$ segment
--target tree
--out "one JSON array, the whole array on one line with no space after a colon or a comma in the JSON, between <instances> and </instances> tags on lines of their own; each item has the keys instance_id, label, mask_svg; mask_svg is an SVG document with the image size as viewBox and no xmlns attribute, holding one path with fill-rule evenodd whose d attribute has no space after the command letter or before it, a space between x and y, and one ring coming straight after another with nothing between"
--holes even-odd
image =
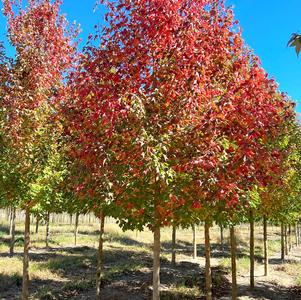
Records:
<instances>
[{"instance_id":1,"label":"tree","mask_svg":"<svg viewBox=\"0 0 301 300\"><path fill-rule=\"evenodd\" d=\"M294 47L296 52L296 53L298 57L301 49L301 35L296 33L293 33L289 41L288 42L287 46L292 47Z\"/></svg>"},{"instance_id":2,"label":"tree","mask_svg":"<svg viewBox=\"0 0 301 300\"><path fill-rule=\"evenodd\" d=\"M206 107L206 85L214 80L215 71L224 66L214 60L219 56L226 57L223 47L231 40L231 15L223 16L224 10L217 10L218 1L179 1L172 3L165 1L161 3L142 1L120 1L116 3L106 2L109 11L106 15L109 26L105 28L99 47L88 46L77 71L73 74L70 86L74 97L66 106L69 132L73 139L73 154L81 160L91 179L83 181L81 188L95 195L99 192L96 183L107 182L112 192L102 203L96 203L98 207L114 206L111 211L118 219L123 228L142 228L147 224L154 232L155 241L154 300L159 297L158 259L160 227L173 223L178 224L189 222L190 216L184 211L193 205L198 206L194 199L184 200L182 187L187 178L180 169L175 169L184 161L178 161L178 151L180 139L199 111Z\"/></svg>"},{"instance_id":3,"label":"tree","mask_svg":"<svg viewBox=\"0 0 301 300\"><path fill-rule=\"evenodd\" d=\"M8 35L11 45L16 48L16 58L10 72L8 87L3 101L6 113L5 131L6 135L6 147L10 152L10 156L13 161L12 168L15 180L14 188L19 196L21 208L25 210L25 232L23 272L22 299L28 299L29 295L28 291L29 279L28 273L29 255L29 240L30 210L36 203L36 199L32 199L31 191L32 183L36 181L47 163L47 158L52 149L48 139L51 134L51 115L53 111L52 105L63 93L64 87L63 80L66 73L72 64L76 47L72 42L73 34L68 28L65 18L60 15L59 10L61 1L52 2L47 0L43 1L29 1L27 7L23 10L21 2L3 0L4 13L8 20Z\"/></svg>"}]
</instances>

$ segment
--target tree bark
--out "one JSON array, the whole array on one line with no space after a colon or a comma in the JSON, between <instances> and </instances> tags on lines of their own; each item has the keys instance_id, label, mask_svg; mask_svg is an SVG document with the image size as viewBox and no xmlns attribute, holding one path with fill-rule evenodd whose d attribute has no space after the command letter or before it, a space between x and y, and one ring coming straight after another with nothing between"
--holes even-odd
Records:
<instances>
[{"instance_id":1,"label":"tree bark","mask_svg":"<svg viewBox=\"0 0 301 300\"><path fill-rule=\"evenodd\" d=\"M172 226L172 265L175 266L176 264L176 227L174 226Z\"/></svg>"},{"instance_id":2,"label":"tree bark","mask_svg":"<svg viewBox=\"0 0 301 300\"><path fill-rule=\"evenodd\" d=\"M73 215L72 214L68 215L70 216L69 220L70 224L71 226L72 224Z\"/></svg>"},{"instance_id":3,"label":"tree bark","mask_svg":"<svg viewBox=\"0 0 301 300\"><path fill-rule=\"evenodd\" d=\"M197 249L196 234L196 227L197 226L193 225L193 259L196 259L197 257Z\"/></svg>"},{"instance_id":4,"label":"tree bark","mask_svg":"<svg viewBox=\"0 0 301 300\"><path fill-rule=\"evenodd\" d=\"M30 211L29 207L26 207L25 214L25 221L24 240L24 244L23 265L23 272L22 291L22 300L28 300L29 298L29 254L30 234Z\"/></svg>"},{"instance_id":5,"label":"tree bark","mask_svg":"<svg viewBox=\"0 0 301 300\"><path fill-rule=\"evenodd\" d=\"M9 235L11 238L12 234L12 228L13 224L12 220L13 222L14 207L12 207L10 208L9 217L9 225L10 223L9 231Z\"/></svg>"},{"instance_id":6,"label":"tree bark","mask_svg":"<svg viewBox=\"0 0 301 300\"><path fill-rule=\"evenodd\" d=\"M254 287L254 273L255 269L254 254L254 214L253 209L250 209L249 219L250 223L250 288L253 289Z\"/></svg>"},{"instance_id":7,"label":"tree bark","mask_svg":"<svg viewBox=\"0 0 301 300\"><path fill-rule=\"evenodd\" d=\"M285 245L285 255L288 255L288 246L287 231L287 225L284 226L284 231Z\"/></svg>"},{"instance_id":8,"label":"tree bark","mask_svg":"<svg viewBox=\"0 0 301 300\"><path fill-rule=\"evenodd\" d=\"M300 245L300 232L301 234L300 225L298 221L297 223L297 227L298 241L298 245Z\"/></svg>"},{"instance_id":9,"label":"tree bark","mask_svg":"<svg viewBox=\"0 0 301 300\"><path fill-rule=\"evenodd\" d=\"M103 251L104 235L105 215L102 213L100 217L100 233L99 238L98 257L97 269L96 278L96 293L97 299L101 299L101 288L104 275L103 270L104 269L103 266L104 262L103 257Z\"/></svg>"},{"instance_id":10,"label":"tree bark","mask_svg":"<svg viewBox=\"0 0 301 300\"><path fill-rule=\"evenodd\" d=\"M268 276L269 270L269 266L268 249L267 231L267 220L266 216L264 216L263 221L263 234L264 252L264 276Z\"/></svg>"},{"instance_id":11,"label":"tree bark","mask_svg":"<svg viewBox=\"0 0 301 300\"><path fill-rule=\"evenodd\" d=\"M285 236L284 229L284 225L282 221L281 223L281 260L284 260L285 258L285 247L284 234Z\"/></svg>"},{"instance_id":12,"label":"tree bark","mask_svg":"<svg viewBox=\"0 0 301 300\"><path fill-rule=\"evenodd\" d=\"M46 230L45 241L45 245L47 249L49 246L49 228L50 214L51 213L47 212L46 219Z\"/></svg>"},{"instance_id":13,"label":"tree bark","mask_svg":"<svg viewBox=\"0 0 301 300\"><path fill-rule=\"evenodd\" d=\"M15 221L16 213L16 209L13 207L11 211L10 229L10 256L13 256L14 254L15 237Z\"/></svg>"},{"instance_id":14,"label":"tree bark","mask_svg":"<svg viewBox=\"0 0 301 300\"><path fill-rule=\"evenodd\" d=\"M160 250L161 246L160 239L160 229L161 228L157 227L154 230L154 238L153 257L153 292L152 299L155 300L160 300Z\"/></svg>"},{"instance_id":15,"label":"tree bark","mask_svg":"<svg viewBox=\"0 0 301 300\"><path fill-rule=\"evenodd\" d=\"M236 274L237 276L236 265L236 241L235 232L235 228L234 226L230 226L230 230L231 256L232 282L232 300L236 300L237 298L237 281Z\"/></svg>"},{"instance_id":16,"label":"tree bark","mask_svg":"<svg viewBox=\"0 0 301 300\"><path fill-rule=\"evenodd\" d=\"M296 248L299 244L298 235L298 226L296 222L295 225L294 230L295 238L295 242Z\"/></svg>"},{"instance_id":17,"label":"tree bark","mask_svg":"<svg viewBox=\"0 0 301 300\"><path fill-rule=\"evenodd\" d=\"M35 233L38 234L39 227L40 217L41 216L37 215L36 220L36 222Z\"/></svg>"},{"instance_id":18,"label":"tree bark","mask_svg":"<svg viewBox=\"0 0 301 300\"><path fill-rule=\"evenodd\" d=\"M208 221L205 221L204 230L205 228L205 269L206 293L206 300L212 300L212 282L211 267L210 260L211 256L210 238L210 225Z\"/></svg>"},{"instance_id":19,"label":"tree bark","mask_svg":"<svg viewBox=\"0 0 301 300\"><path fill-rule=\"evenodd\" d=\"M77 240L78 230L79 214L80 213L76 213L75 223L74 232L74 241L76 247L77 244Z\"/></svg>"},{"instance_id":20,"label":"tree bark","mask_svg":"<svg viewBox=\"0 0 301 300\"><path fill-rule=\"evenodd\" d=\"M289 223L288 230L288 241L289 253L292 249L292 245L291 232L292 234L291 230L291 226Z\"/></svg>"},{"instance_id":21,"label":"tree bark","mask_svg":"<svg viewBox=\"0 0 301 300\"><path fill-rule=\"evenodd\" d=\"M220 249L223 254L224 251L224 229L223 225L220 225Z\"/></svg>"}]
</instances>

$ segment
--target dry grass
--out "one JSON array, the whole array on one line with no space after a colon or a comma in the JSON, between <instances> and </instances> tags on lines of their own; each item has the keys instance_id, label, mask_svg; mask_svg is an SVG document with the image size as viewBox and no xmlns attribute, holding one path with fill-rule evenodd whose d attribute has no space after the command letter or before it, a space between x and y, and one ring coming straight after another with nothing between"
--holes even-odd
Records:
<instances>
[{"instance_id":1,"label":"dry grass","mask_svg":"<svg viewBox=\"0 0 301 300\"><path fill-rule=\"evenodd\" d=\"M86 294L94 290L94 277L96 265L96 250L98 245L99 223L80 224L77 242L77 248L74 247L74 225L66 224L56 224L50 223L49 249L45 249L45 225L40 225L38 234L34 234L35 225L31 225L31 251L33 256L30 265L30 275L32 281L35 285L32 299L71 299L83 294L83 298L75 299L86 299ZM151 282L151 267L153 234L148 229L142 232L122 231L115 223L107 223L105 227L105 268L107 286L119 280L123 281L132 278L146 281L149 286ZM162 247L162 264L168 272L164 279L168 283L167 293L163 293L162 299L195 299L203 295L200 284L187 285L183 280L185 273L194 278L199 278L201 271L197 263L192 260L192 229L177 229L177 260L189 262L186 267L179 264L174 268L170 265L171 255L171 228L163 228L161 233ZM12 300L17 299L17 295L20 289L22 266L21 254L23 250L23 243L21 239L17 244L15 250L18 256L11 258L4 254L8 253L9 239L7 229L8 224L4 222L0 228L0 265L0 287L6 286L8 291L13 290L16 294L16 298L3 298ZM237 261L238 273L247 273L249 269L248 252L248 225L243 225L236 228L238 249L241 256ZM228 247L222 255L219 251L220 239L220 228L216 226L210 229L214 257L220 261L223 268L228 269L230 265ZM269 246L271 251L278 251L280 247L277 238L277 229L269 227L270 239ZM203 255L204 233L203 226L197 226L197 239L199 255ZM262 227L256 227L256 254L260 255L262 251ZM16 227L17 237L22 237L23 225L20 221ZM229 241L229 231L224 229L224 245ZM202 258L196 261L201 262ZM121 295L120 299L124 299Z\"/></svg>"}]
</instances>

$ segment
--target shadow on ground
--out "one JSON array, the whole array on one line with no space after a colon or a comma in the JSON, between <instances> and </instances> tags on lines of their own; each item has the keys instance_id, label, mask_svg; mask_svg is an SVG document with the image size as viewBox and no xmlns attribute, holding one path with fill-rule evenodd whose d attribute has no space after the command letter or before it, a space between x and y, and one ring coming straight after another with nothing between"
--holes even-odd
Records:
<instances>
[{"instance_id":1,"label":"shadow on ground","mask_svg":"<svg viewBox=\"0 0 301 300\"><path fill-rule=\"evenodd\" d=\"M301 298L301 288L299 287L291 287L289 288L281 286L267 282L258 282L257 281L256 286L253 290L250 290L249 286L245 285L243 285L239 286L239 296L243 297L244 296L251 297L256 299L260 299L283 300L300 300Z\"/></svg>"}]
</instances>

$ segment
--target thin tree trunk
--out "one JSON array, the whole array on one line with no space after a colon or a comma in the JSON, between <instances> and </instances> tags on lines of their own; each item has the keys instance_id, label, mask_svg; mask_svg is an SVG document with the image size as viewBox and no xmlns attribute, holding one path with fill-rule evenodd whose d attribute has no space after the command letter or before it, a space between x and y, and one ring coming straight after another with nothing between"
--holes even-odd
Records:
<instances>
[{"instance_id":1,"label":"thin tree trunk","mask_svg":"<svg viewBox=\"0 0 301 300\"><path fill-rule=\"evenodd\" d=\"M49 246L49 228L50 214L51 213L47 212L46 219L46 230L45 241L45 245L47 249Z\"/></svg>"},{"instance_id":2,"label":"thin tree trunk","mask_svg":"<svg viewBox=\"0 0 301 300\"><path fill-rule=\"evenodd\" d=\"M285 244L285 255L288 255L288 246L287 231L287 225L284 226L284 230Z\"/></svg>"},{"instance_id":3,"label":"thin tree trunk","mask_svg":"<svg viewBox=\"0 0 301 300\"><path fill-rule=\"evenodd\" d=\"M237 298L237 281L236 274L237 276L236 265L236 241L235 232L235 228L234 226L230 226L230 232L231 250L231 258L232 284L232 300L236 300Z\"/></svg>"},{"instance_id":4,"label":"thin tree trunk","mask_svg":"<svg viewBox=\"0 0 301 300\"><path fill-rule=\"evenodd\" d=\"M193 259L196 259L197 257L197 249L196 234L196 227L197 226L193 225Z\"/></svg>"},{"instance_id":5,"label":"thin tree trunk","mask_svg":"<svg viewBox=\"0 0 301 300\"><path fill-rule=\"evenodd\" d=\"M37 215L36 220L36 222L35 233L38 234L39 227L40 217L41 216Z\"/></svg>"},{"instance_id":6,"label":"thin tree trunk","mask_svg":"<svg viewBox=\"0 0 301 300\"><path fill-rule=\"evenodd\" d=\"M298 236L298 227L296 222L295 224L294 230L295 238L295 243L296 247L297 247L299 243Z\"/></svg>"},{"instance_id":7,"label":"thin tree trunk","mask_svg":"<svg viewBox=\"0 0 301 300\"><path fill-rule=\"evenodd\" d=\"M220 225L220 249L223 254L224 251L224 229L223 225Z\"/></svg>"},{"instance_id":8,"label":"thin tree trunk","mask_svg":"<svg viewBox=\"0 0 301 300\"><path fill-rule=\"evenodd\" d=\"M175 266L176 264L176 227L174 226L172 226L172 265Z\"/></svg>"},{"instance_id":9,"label":"thin tree trunk","mask_svg":"<svg viewBox=\"0 0 301 300\"><path fill-rule=\"evenodd\" d=\"M300 245L300 232L301 234L300 226L299 222L297 222L297 226L298 238L298 245Z\"/></svg>"},{"instance_id":10,"label":"thin tree trunk","mask_svg":"<svg viewBox=\"0 0 301 300\"><path fill-rule=\"evenodd\" d=\"M160 243L160 229L161 228L157 227L154 230L154 237L153 256L153 292L152 299L155 300L159 300L160 298L160 250L161 246Z\"/></svg>"},{"instance_id":11,"label":"thin tree trunk","mask_svg":"<svg viewBox=\"0 0 301 300\"><path fill-rule=\"evenodd\" d=\"M23 265L23 272L22 291L22 300L28 300L29 298L29 254L30 234L30 212L29 207L26 207L25 216L25 221L24 240L24 244Z\"/></svg>"},{"instance_id":12,"label":"thin tree trunk","mask_svg":"<svg viewBox=\"0 0 301 300\"><path fill-rule=\"evenodd\" d=\"M103 272L103 253L104 233L105 217L103 213L102 213L100 217L100 233L99 238L98 257L97 269L96 278L96 291L97 299L101 299L101 288L104 275Z\"/></svg>"},{"instance_id":13,"label":"thin tree trunk","mask_svg":"<svg viewBox=\"0 0 301 300\"><path fill-rule=\"evenodd\" d=\"M74 242L76 247L77 244L77 240L78 230L79 214L80 213L76 213L75 225L74 232Z\"/></svg>"},{"instance_id":14,"label":"thin tree trunk","mask_svg":"<svg viewBox=\"0 0 301 300\"><path fill-rule=\"evenodd\" d=\"M70 216L69 220L70 224L71 226L72 224L73 215L72 214L68 215Z\"/></svg>"},{"instance_id":15,"label":"thin tree trunk","mask_svg":"<svg viewBox=\"0 0 301 300\"><path fill-rule=\"evenodd\" d=\"M285 247L284 234L285 236L284 229L284 225L282 221L281 223L281 260L284 260L285 258Z\"/></svg>"},{"instance_id":16,"label":"thin tree trunk","mask_svg":"<svg viewBox=\"0 0 301 300\"><path fill-rule=\"evenodd\" d=\"M9 230L9 234L10 238L12 235L12 231L13 221L12 223L13 219L13 217L14 211L13 213L14 207L12 207L10 208L9 219L9 223L10 225Z\"/></svg>"},{"instance_id":17,"label":"thin tree trunk","mask_svg":"<svg viewBox=\"0 0 301 300\"><path fill-rule=\"evenodd\" d=\"M11 211L11 216L10 233L10 256L13 256L14 254L15 237L15 221L16 213L16 209L13 207Z\"/></svg>"},{"instance_id":18,"label":"thin tree trunk","mask_svg":"<svg viewBox=\"0 0 301 300\"><path fill-rule=\"evenodd\" d=\"M291 232L291 226L289 223L288 230L288 241L289 253L292 249L292 245Z\"/></svg>"},{"instance_id":19,"label":"thin tree trunk","mask_svg":"<svg viewBox=\"0 0 301 300\"><path fill-rule=\"evenodd\" d=\"M264 252L264 276L268 276L269 270L269 266L268 249L267 231L267 220L266 216L264 216L263 221L263 234Z\"/></svg>"},{"instance_id":20,"label":"thin tree trunk","mask_svg":"<svg viewBox=\"0 0 301 300\"><path fill-rule=\"evenodd\" d=\"M205 268L206 292L206 300L212 300L212 280L211 269L210 260L211 256L210 238L210 225L208 221L205 221L205 227L204 225L205 233Z\"/></svg>"},{"instance_id":21,"label":"thin tree trunk","mask_svg":"<svg viewBox=\"0 0 301 300\"><path fill-rule=\"evenodd\" d=\"M253 211L254 210L250 209L249 222L250 220L250 288L253 289L254 287L254 268L255 264L254 259L254 216Z\"/></svg>"}]
</instances>

